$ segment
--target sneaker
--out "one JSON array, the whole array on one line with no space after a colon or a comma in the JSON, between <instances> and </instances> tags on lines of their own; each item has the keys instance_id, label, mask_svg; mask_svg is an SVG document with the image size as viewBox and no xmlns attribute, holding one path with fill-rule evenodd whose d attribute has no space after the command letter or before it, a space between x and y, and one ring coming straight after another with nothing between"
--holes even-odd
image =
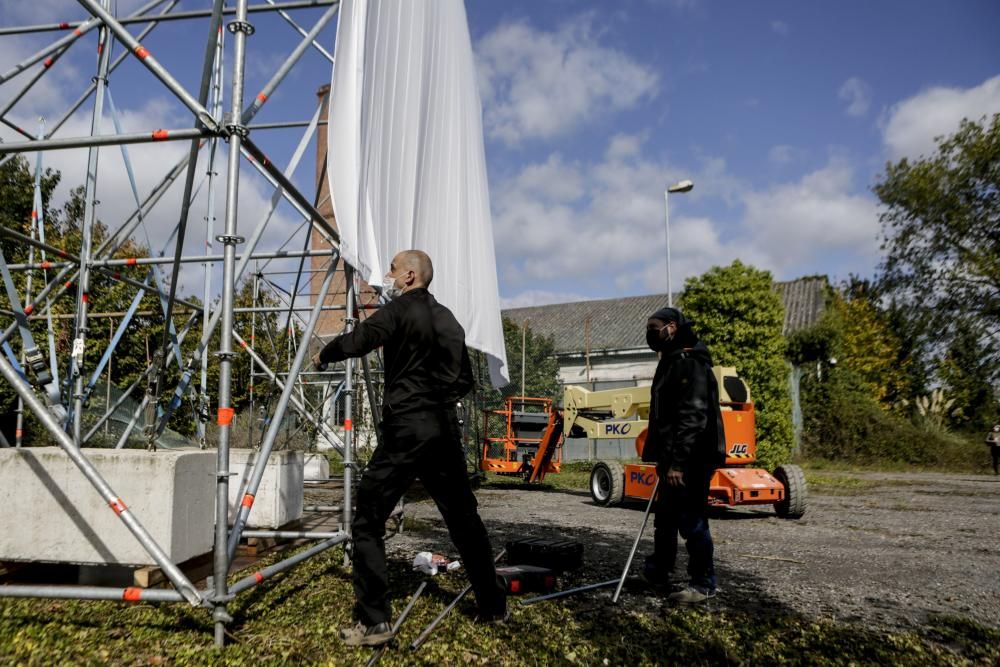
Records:
<instances>
[{"instance_id":1,"label":"sneaker","mask_svg":"<svg viewBox=\"0 0 1000 667\"><path fill-rule=\"evenodd\" d=\"M355 626L341 629L339 635L342 641L349 646L379 646L388 642L393 638L393 634L390 624L386 622L379 623L372 626L367 626L359 621Z\"/></svg>"},{"instance_id":2,"label":"sneaker","mask_svg":"<svg viewBox=\"0 0 1000 667\"><path fill-rule=\"evenodd\" d=\"M707 589L694 586L689 586L682 590L671 594L668 598L669 601L680 604L700 604L716 596L716 589Z\"/></svg>"}]
</instances>

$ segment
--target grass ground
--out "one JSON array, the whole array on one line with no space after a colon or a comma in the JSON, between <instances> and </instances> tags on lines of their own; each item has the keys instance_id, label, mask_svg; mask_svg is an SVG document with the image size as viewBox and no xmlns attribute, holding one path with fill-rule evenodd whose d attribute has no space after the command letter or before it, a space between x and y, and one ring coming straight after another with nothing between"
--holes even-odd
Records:
<instances>
[{"instance_id":1,"label":"grass ground","mask_svg":"<svg viewBox=\"0 0 1000 667\"><path fill-rule=\"evenodd\" d=\"M1000 631L957 617L935 617L911 632L891 632L788 613L769 615L714 609L651 608L646 610L611 605L603 594L525 607L512 604L513 618L501 627L480 627L472 622L472 601L463 602L418 653L411 653L405 646L442 610L465 582L458 576L435 577L404 627L397 646L382 658L383 665L516 665L785 664L1000 665ZM345 649L336 638L337 629L350 623L353 592L339 547L284 574L232 602L229 646L222 650L213 647L210 613L180 605L127 605L105 602L46 600L0 600L0 665L232 665L363 664L371 654L369 649ZM590 463L572 463L545 481L551 488L587 488ZM858 481L846 474L810 475L810 483L827 492L857 490ZM404 573L404 564L395 564L391 579L397 586L391 592L395 610L401 609L412 590L413 578ZM502 486L510 480L486 479L487 486ZM413 523L408 530L428 529Z\"/></svg>"},{"instance_id":2,"label":"grass ground","mask_svg":"<svg viewBox=\"0 0 1000 667\"><path fill-rule=\"evenodd\" d=\"M787 615L768 618L740 613L679 609L637 611L611 606L604 596L562 604L515 605L512 619L504 626L484 628L471 622L472 603L458 607L417 654L404 648L453 596L463 582L455 577L437 577L402 630L399 647L386 653L381 665L508 665L541 664L629 665L658 664L880 664L907 665L997 664L1000 659L1000 633L957 618L937 618L913 633L880 633L851 625ZM233 603L230 645L221 651L212 645L209 613L179 605L121 605L105 602L7 600L0 603L0 663L15 665L209 665L362 664L370 657L370 649L344 649L336 639L336 628L348 624L352 597L348 571L342 566L341 551L335 550L309 562ZM395 589L392 593L397 610L411 591ZM412 583L412 579L396 571L393 581Z\"/></svg>"}]
</instances>

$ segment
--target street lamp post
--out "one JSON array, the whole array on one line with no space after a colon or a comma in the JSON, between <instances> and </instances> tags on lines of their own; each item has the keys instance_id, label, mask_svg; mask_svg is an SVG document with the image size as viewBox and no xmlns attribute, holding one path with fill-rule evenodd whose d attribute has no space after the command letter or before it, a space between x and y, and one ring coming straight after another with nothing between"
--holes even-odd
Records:
<instances>
[{"instance_id":1,"label":"street lamp post","mask_svg":"<svg viewBox=\"0 0 1000 667\"><path fill-rule=\"evenodd\" d=\"M688 192L693 189L694 184L691 180L685 179L667 188L664 193L665 207L666 237L667 280L667 284L668 306L673 307L672 298L673 292L672 287L671 272L670 235L669 212L669 194Z\"/></svg>"}]
</instances>

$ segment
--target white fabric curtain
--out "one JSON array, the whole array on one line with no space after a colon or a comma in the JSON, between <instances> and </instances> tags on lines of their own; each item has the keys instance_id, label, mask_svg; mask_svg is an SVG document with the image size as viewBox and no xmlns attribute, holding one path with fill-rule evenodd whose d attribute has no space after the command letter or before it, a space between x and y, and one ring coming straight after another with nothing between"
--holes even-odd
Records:
<instances>
[{"instance_id":1,"label":"white fabric curtain","mask_svg":"<svg viewBox=\"0 0 1000 667\"><path fill-rule=\"evenodd\" d=\"M507 383L506 356L501 322L479 96L465 9L461 0L342 0L336 40L328 130L328 179L344 257L369 284L379 285L396 251L413 248L427 251L435 265L435 278L430 288L439 302L451 309L466 331L467 344L489 355L491 381L496 387Z\"/></svg>"}]
</instances>

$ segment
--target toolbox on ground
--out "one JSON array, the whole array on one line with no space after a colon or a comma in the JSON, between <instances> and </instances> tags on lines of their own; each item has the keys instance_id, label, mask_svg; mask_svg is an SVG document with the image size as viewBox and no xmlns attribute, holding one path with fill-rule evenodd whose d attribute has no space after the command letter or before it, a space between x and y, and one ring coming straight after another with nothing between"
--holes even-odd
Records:
<instances>
[{"instance_id":1,"label":"toolbox on ground","mask_svg":"<svg viewBox=\"0 0 1000 667\"><path fill-rule=\"evenodd\" d=\"M555 574L552 569L530 565L510 565L496 568L497 576L504 582L506 593L515 594L527 592L549 593L555 588Z\"/></svg>"},{"instance_id":2,"label":"toolbox on ground","mask_svg":"<svg viewBox=\"0 0 1000 667\"><path fill-rule=\"evenodd\" d=\"M557 573L578 568L583 564L583 545L579 542L554 538L520 538L506 543L506 558L508 562L530 565L550 569Z\"/></svg>"}]
</instances>

